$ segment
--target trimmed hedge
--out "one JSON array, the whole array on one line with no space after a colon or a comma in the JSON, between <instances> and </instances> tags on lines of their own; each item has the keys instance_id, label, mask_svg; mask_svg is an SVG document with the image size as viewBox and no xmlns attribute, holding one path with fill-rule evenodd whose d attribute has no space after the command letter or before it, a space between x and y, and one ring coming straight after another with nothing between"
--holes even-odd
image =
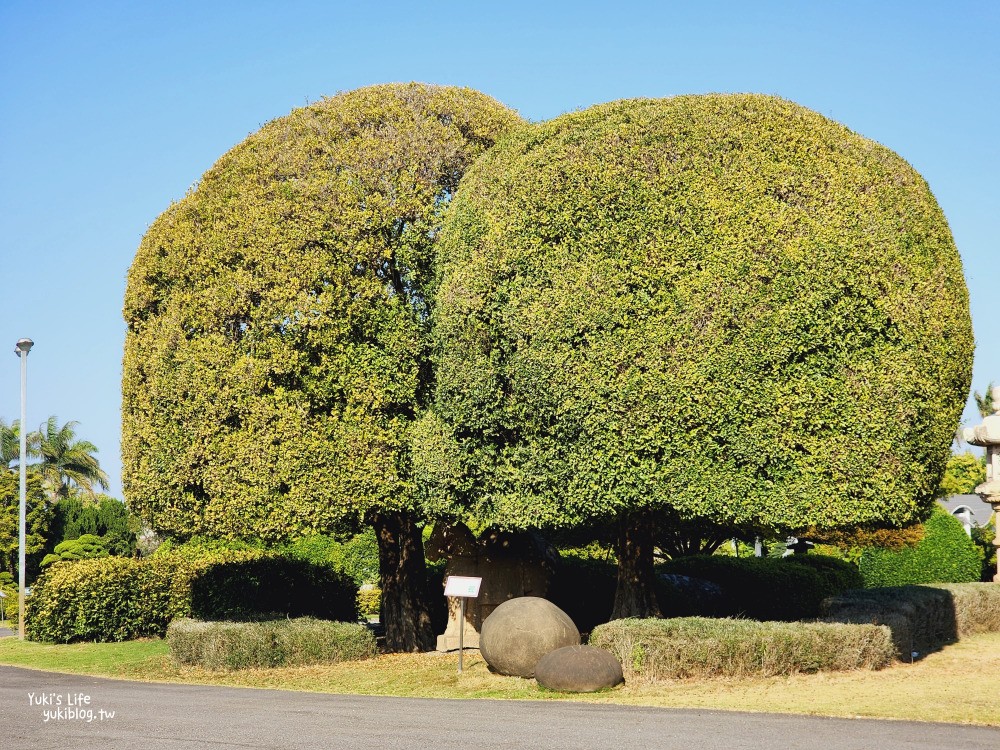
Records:
<instances>
[{"instance_id":1,"label":"trimmed hedge","mask_svg":"<svg viewBox=\"0 0 1000 750\"><path fill-rule=\"evenodd\" d=\"M822 608L823 619L828 622L881 624L890 627L899 659L909 660L914 651L919 656L955 642L964 636L985 632L1000 632L1000 587L992 583L961 583L854 590L824 601Z\"/></svg>"},{"instance_id":2,"label":"trimmed hedge","mask_svg":"<svg viewBox=\"0 0 1000 750\"><path fill-rule=\"evenodd\" d=\"M658 568L659 572L679 574L710 581L723 588L725 592L724 611L719 614L765 621L790 621L815 618L819 615L821 603L825 598L862 585L862 579L852 564L835 558L817 555L797 555L784 558L736 558L716 555L683 557L669 561Z\"/></svg>"},{"instance_id":3,"label":"trimmed hedge","mask_svg":"<svg viewBox=\"0 0 1000 750\"><path fill-rule=\"evenodd\" d=\"M293 616L314 615L346 620L357 620L356 589L350 580L326 567L245 550L196 559L166 554L143 559L109 558L54 563L35 583L27 608L26 633L30 640L64 642L83 640L116 641L164 635L170 621L179 617L259 619L277 614Z\"/></svg>"},{"instance_id":4,"label":"trimmed hedge","mask_svg":"<svg viewBox=\"0 0 1000 750\"><path fill-rule=\"evenodd\" d=\"M621 661L627 682L691 678L788 675L803 672L883 668L891 663L895 653L889 628L875 625L847 624L759 622L738 619L676 618L672 619L616 620L596 628L591 635L589 644L608 650Z\"/></svg>"},{"instance_id":5,"label":"trimmed hedge","mask_svg":"<svg viewBox=\"0 0 1000 750\"><path fill-rule=\"evenodd\" d=\"M246 623L222 622L207 622L184 618L173 621L167 629L167 639L172 657L178 664L200 666L208 669L227 670L324 664L371 658L377 654L375 635L366 627L357 623L334 622L307 618Z\"/></svg>"},{"instance_id":6,"label":"trimmed hedge","mask_svg":"<svg viewBox=\"0 0 1000 750\"><path fill-rule=\"evenodd\" d=\"M867 587L874 588L945 582L961 583L979 581L982 574L982 552L973 540L967 535L961 522L936 505L925 523L925 535L916 545L893 551L877 548L867 548L859 558L859 568Z\"/></svg>"}]
</instances>

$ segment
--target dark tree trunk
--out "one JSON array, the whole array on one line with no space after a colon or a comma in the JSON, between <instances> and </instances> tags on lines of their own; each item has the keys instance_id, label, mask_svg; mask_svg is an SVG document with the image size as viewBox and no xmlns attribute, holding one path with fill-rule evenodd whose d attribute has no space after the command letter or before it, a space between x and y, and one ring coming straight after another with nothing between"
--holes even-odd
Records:
<instances>
[{"instance_id":1,"label":"dark tree trunk","mask_svg":"<svg viewBox=\"0 0 1000 750\"><path fill-rule=\"evenodd\" d=\"M653 562L652 520L646 514L631 514L621 519L616 548L618 560L618 577L612 619L661 617L661 613L656 596Z\"/></svg>"},{"instance_id":2,"label":"dark tree trunk","mask_svg":"<svg viewBox=\"0 0 1000 750\"><path fill-rule=\"evenodd\" d=\"M372 520L378 543L382 595L380 613L380 620L385 629L385 649L390 652L420 652L432 650L436 642L431 621L424 552L420 531L411 515L403 512L377 514Z\"/></svg>"}]
</instances>

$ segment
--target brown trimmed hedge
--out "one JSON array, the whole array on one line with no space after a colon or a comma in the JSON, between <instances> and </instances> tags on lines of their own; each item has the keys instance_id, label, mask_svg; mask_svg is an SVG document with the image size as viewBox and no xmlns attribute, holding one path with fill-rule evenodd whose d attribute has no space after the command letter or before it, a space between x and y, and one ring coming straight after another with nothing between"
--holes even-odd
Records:
<instances>
[{"instance_id":1,"label":"brown trimmed hedge","mask_svg":"<svg viewBox=\"0 0 1000 750\"><path fill-rule=\"evenodd\" d=\"M377 654L375 635L366 626L356 623L335 622L304 618L246 623L226 622L207 622L184 618L173 621L167 629L167 639L172 657L178 664L199 666L215 670L227 670L324 664L371 658Z\"/></svg>"},{"instance_id":2,"label":"brown trimmed hedge","mask_svg":"<svg viewBox=\"0 0 1000 750\"><path fill-rule=\"evenodd\" d=\"M693 678L789 675L806 672L884 668L892 662L895 653L889 628L883 626L852 624L759 622L750 620L691 617L667 619L632 619L616 620L595 628L590 638L590 645L606 649L620 659L627 682Z\"/></svg>"},{"instance_id":3,"label":"brown trimmed hedge","mask_svg":"<svg viewBox=\"0 0 1000 750\"><path fill-rule=\"evenodd\" d=\"M951 583L854 590L826 599L822 606L822 618L825 622L878 624L890 627L899 659L908 660L939 649L966 636L978 633L1000 631L1000 586L993 583Z\"/></svg>"}]
</instances>

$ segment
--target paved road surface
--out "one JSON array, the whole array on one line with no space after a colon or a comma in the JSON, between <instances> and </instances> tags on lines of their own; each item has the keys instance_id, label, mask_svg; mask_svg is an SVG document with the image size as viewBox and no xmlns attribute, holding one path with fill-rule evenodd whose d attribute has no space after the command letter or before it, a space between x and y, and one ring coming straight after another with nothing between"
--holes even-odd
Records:
<instances>
[{"instance_id":1,"label":"paved road surface","mask_svg":"<svg viewBox=\"0 0 1000 750\"><path fill-rule=\"evenodd\" d=\"M0 746L19 750L64 749L182 750L197 748L267 748L271 750L314 748L401 750L491 750L495 749L602 750L661 748L665 750L746 750L778 748L820 750L996 750L1000 745L1000 729L950 725L576 704L517 701L461 701L321 695L308 693L128 682L0 667Z\"/></svg>"}]
</instances>

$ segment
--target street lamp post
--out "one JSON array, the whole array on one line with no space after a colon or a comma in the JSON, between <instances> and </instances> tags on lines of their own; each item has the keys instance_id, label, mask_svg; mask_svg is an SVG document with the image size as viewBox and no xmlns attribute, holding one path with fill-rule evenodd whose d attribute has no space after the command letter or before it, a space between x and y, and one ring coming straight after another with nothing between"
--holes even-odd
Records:
<instances>
[{"instance_id":1,"label":"street lamp post","mask_svg":"<svg viewBox=\"0 0 1000 750\"><path fill-rule=\"evenodd\" d=\"M15 353L20 359L21 389L21 413L19 434L20 440L19 471L20 488L19 509L19 559L18 629L19 639L23 640L25 635L26 539L26 437L27 433L26 410L26 362L28 353L33 345L33 341L24 337L16 342Z\"/></svg>"}]
</instances>

